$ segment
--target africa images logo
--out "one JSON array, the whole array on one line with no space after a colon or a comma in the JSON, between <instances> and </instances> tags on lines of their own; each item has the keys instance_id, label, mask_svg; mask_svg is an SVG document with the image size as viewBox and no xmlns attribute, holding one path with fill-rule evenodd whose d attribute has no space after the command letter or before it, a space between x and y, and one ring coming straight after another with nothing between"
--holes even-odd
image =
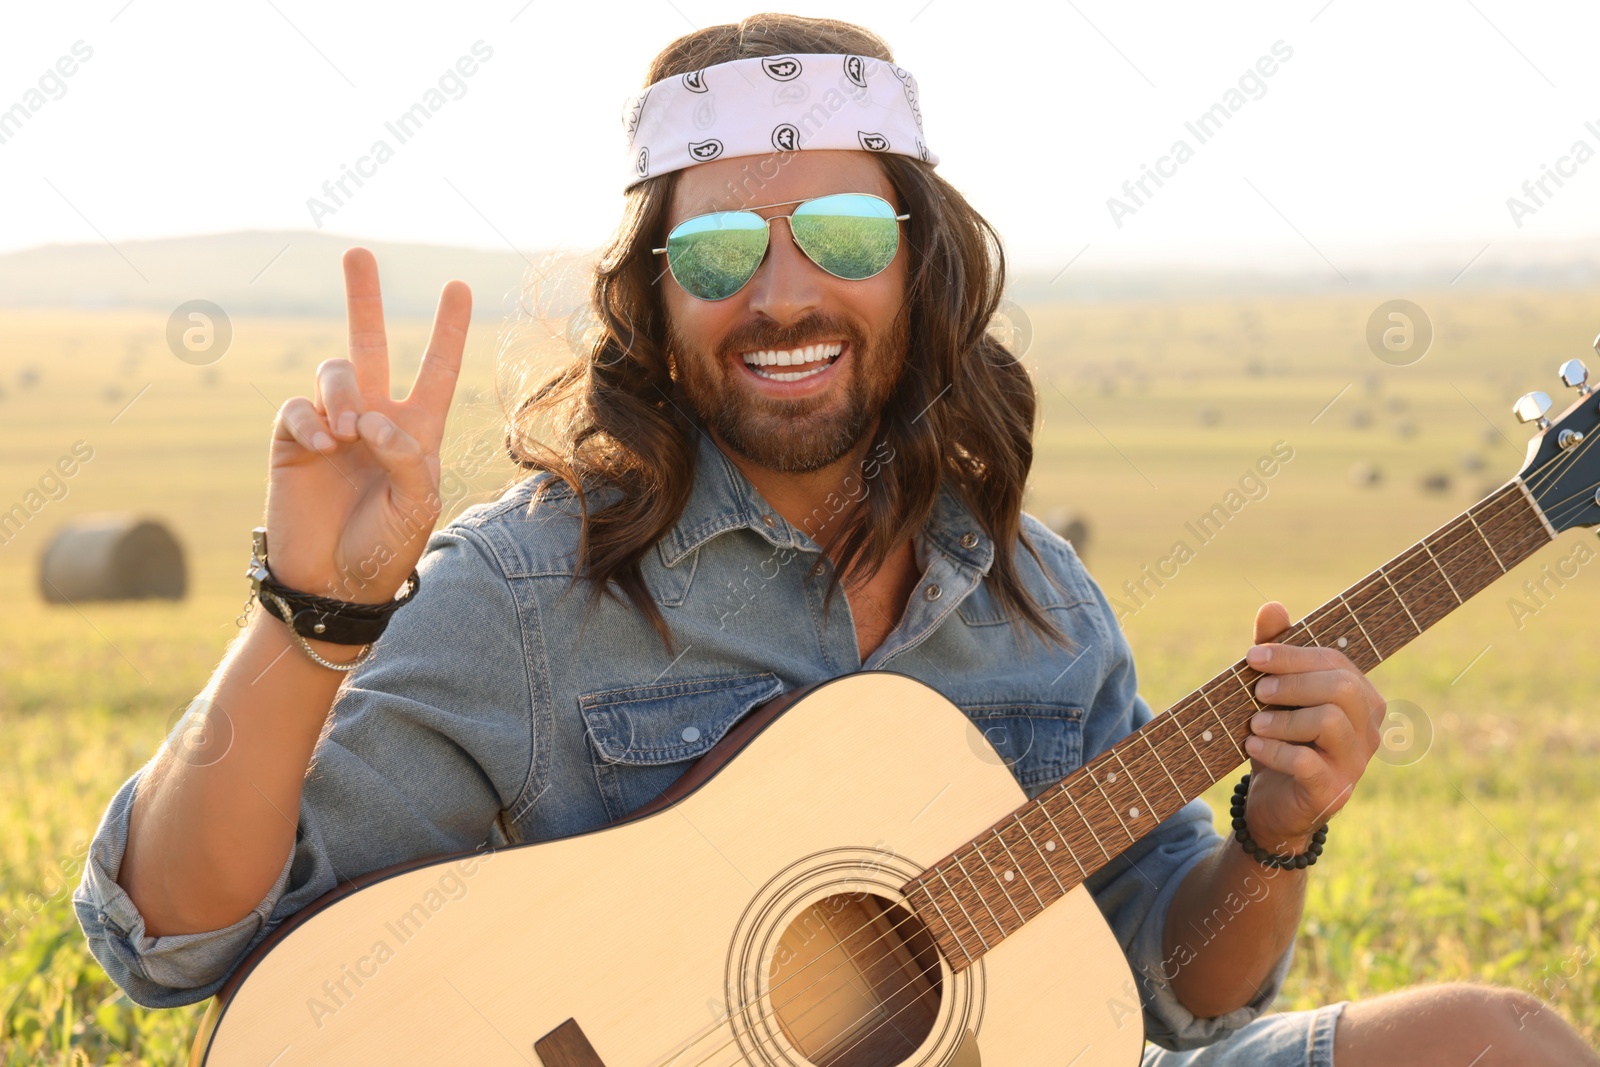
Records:
<instances>
[{"instance_id":1,"label":"africa images logo","mask_svg":"<svg viewBox=\"0 0 1600 1067\"><path fill-rule=\"evenodd\" d=\"M692 158L698 162L704 162L716 159L722 152L724 147L720 139L710 138L702 141L689 142L687 147Z\"/></svg>"},{"instance_id":2,"label":"africa images logo","mask_svg":"<svg viewBox=\"0 0 1600 1067\"><path fill-rule=\"evenodd\" d=\"M795 125L788 123L781 123L772 130L771 142L776 149L787 152L798 150L799 146L800 131Z\"/></svg>"},{"instance_id":3,"label":"africa images logo","mask_svg":"<svg viewBox=\"0 0 1600 1067\"><path fill-rule=\"evenodd\" d=\"M879 133L863 131L858 131L858 140L864 150L878 152L884 152L890 150L890 143L886 137Z\"/></svg>"},{"instance_id":4,"label":"africa images logo","mask_svg":"<svg viewBox=\"0 0 1600 1067\"><path fill-rule=\"evenodd\" d=\"M796 59L790 56L764 57L761 62L762 68L768 76L778 81L790 81L802 74L802 64Z\"/></svg>"}]
</instances>

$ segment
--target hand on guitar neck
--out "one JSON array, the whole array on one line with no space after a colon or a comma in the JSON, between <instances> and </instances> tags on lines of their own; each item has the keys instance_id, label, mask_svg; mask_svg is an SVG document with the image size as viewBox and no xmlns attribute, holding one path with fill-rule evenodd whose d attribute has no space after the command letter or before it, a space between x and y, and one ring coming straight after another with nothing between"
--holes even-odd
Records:
<instances>
[{"instance_id":1,"label":"hand on guitar neck","mask_svg":"<svg viewBox=\"0 0 1600 1067\"><path fill-rule=\"evenodd\" d=\"M1378 746L1385 703L1371 683L1346 656L1334 649L1274 643L1290 629L1290 617L1282 604L1270 601L1258 610L1248 664L1265 675L1255 686L1258 701L1278 706L1255 715L1246 748L1252 759L1246 817L1251 837L1270 852L1285 854L1305 852L1314 831L1344 806ZM1230 833L1212 854L1189 873L1172 902L1166 925L1165 953L1172 990L1196 1016L1219 1016L1249 1003L1295 936L1303 907L1307 871L1271 869L1258 864ZM1217 913L1233 917L1206 942L1207 951L1199 952L1186 940Z\"/></svg>"}]
</instances>

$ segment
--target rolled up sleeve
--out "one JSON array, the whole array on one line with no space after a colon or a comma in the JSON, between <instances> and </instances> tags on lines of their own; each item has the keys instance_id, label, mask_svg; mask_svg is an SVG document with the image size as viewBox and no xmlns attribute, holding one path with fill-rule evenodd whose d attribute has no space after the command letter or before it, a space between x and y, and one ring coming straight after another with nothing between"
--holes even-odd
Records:
<instances>
[{"instance_id":1,"label":"rolled up sleeve","mask_svg":"<svg viewBox=\"0 0 1600 1067\"><path fill-rule=\"evenodd\" d=\"M128 997L145 1007L173 1007L213 996L244 957L286 919L348 878L397 863L484 846L497 817L532 789L534 738L529 658L515 592L482 535L458 525L478 508L431 535L418 569L422 582L414 601L397 611L367 660L353 671L338 696L305 778L293 848L269 893L248 914L224 929L149 938L143 918L118 882L134 798L149 765L129 778L113 797L95 833L73 903L92 953Z\"/></svg>"},{"instance_id":2,"label":"rolled up sleeve","mask_svg":"<svg viewBox=\"0 0 1600 1067\"><path fill-rule=\"evenodd\" d=\"M1198 797L1170 816L1151 832L1085 882L1126 955L1138 986L1146 1039L1170 1050L1181 1051L1210 1045L1258 1018L1276 999L1293 960L1293 943L1282 953L1252 1002L1221 1016L1198 1018L1179 1001L1170 984L1178 962L1166 958L1165 935L1168 912L1186 875L1221 843L1211 807ZM1106 677L1086 718L1085 762L1154 718L1148 704L1139 696L1131 650L1102 591L1093 587L1100 606L1098 631L1111 650Z\"/></svg>"}]
</instances>

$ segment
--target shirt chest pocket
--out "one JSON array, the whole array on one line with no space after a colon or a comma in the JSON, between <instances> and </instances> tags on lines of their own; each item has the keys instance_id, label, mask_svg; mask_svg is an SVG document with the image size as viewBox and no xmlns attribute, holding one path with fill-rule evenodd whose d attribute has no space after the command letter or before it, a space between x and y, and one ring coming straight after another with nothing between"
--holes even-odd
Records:
<instances>
[{"instance_id":1,"label":"shirt chest pocket","mask_svg":"<svg viewBox=\"0 0 1600 1067\"><path fill-rule=\"evenodd\" d=\"M578 700L591 748L597 785L611 821L620 818L656 797L681 776L690 763L719 742L731 727L755 707L781 694L784 686L774 673L764 672L604 690L581 695Z\"/></svg>"},{"instance_id":2,"label":"shirt chest pocket","mask_svg":"<svg viewBox=\"0 0 1600 1067\"><path fill-rule=\"evenodd\" d=\"M1064 705L1017 703L964 704L962 708L1031 798L1047 786L1079 767L1082 762L1083 708Z\"/></svg>"}]
</instances>

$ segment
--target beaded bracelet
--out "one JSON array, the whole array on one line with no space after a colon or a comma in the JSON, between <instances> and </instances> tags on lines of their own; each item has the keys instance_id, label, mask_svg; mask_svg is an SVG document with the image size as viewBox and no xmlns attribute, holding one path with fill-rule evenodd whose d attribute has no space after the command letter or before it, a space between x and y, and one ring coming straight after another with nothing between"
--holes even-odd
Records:
<instances>
[{"instance_id":1,"label":"beaded bracelet","mask_svg":"<svg viewBox=\"0 0 1600 1067\"><path fill-rule=\"evenodd\" d=\"M1245 808L1251 774L1247 772L1235 787L1231 803L1232 824L1237 838L1246 853L1264 866L1280 869L1302 869L1316 863L1322 852L1327 830L1326 822L1314 832L1306 852L1287 856L1271 853L1257 845L1250 836L1245 815Z\"/></svg>"}]
</instances>

